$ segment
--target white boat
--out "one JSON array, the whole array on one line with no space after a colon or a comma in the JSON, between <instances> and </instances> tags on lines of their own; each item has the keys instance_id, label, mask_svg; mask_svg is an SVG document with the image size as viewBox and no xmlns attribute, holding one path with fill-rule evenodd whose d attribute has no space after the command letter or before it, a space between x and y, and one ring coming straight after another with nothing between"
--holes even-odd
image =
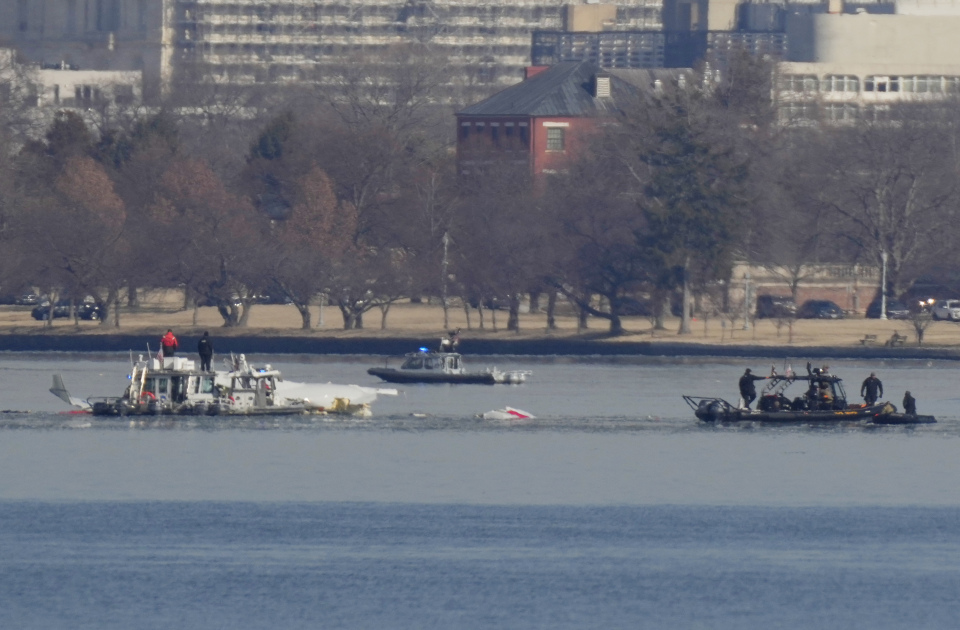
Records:
<instances>
[{"instance_id":1,"label":"white boat","mask_svg":"<svg viewBox=\"0 0 960 630\"><path fill-rule=\"evenodd\" d=\"M92 397L85 400L71 397L59 375L54 375L52 393L76 409L88 411L100 416L176 414L191 415L242 415L335 414L370 415L370 405L380 395L397 395L397 390L328 383L297 383L283 380L281 373L268 364L261 368L251 366L244 355L231 356L224 371L201 371L194 361L181 357L152 358L145 361L142 356L133 365L129 376L130 384L120 397Z\"/></svg>"}]
</instances>

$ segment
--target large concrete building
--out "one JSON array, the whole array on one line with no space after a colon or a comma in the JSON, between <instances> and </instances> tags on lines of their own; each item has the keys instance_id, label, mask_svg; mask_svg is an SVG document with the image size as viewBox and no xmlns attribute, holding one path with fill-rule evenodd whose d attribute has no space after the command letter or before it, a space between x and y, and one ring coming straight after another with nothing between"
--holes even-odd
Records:
<instances>
[{"instance_id":1,"label":"large concrete building","mask_svg":"<svg viewBox=\"0 0 960 630\"><path fill-rule=\"evenodd\" d=\"M786 26L788 49L786 60L778 66L778 106L783 120L802 122L814 120L841 122L861 117L884 118L893 103L919 103L960 95L960 19L960 2L941 0L926 3L911 0L896 2L896 14L844 13L841 1L831 3L836 10L828 14L789 15Z\"/></svg>"},{"instance_id":2,"label":"large concrete building","mask_svg":"<svg viewBox=\"0 0 960 630\"><path fill-rule=\"evenodd\" d=\"M28 60L48 69L91 71L142 72L142 88L147 98L157 98L171 76L174 35L171 23L173 0L0 0L0 47L14 47ZM68 79L70 85L84 85L83 80Z\"/></svg>"},{"instance_id":3,"label":"large concrete building","mask_svg":"<svg viewBox=\"0 0 960 630\"><path fill-rule=\"evenodd\" d=\"M305 81L321 82L361 56L369 61L386 63L396 57L398 48L412 43L430 51L435 63L442 63L458 81L439 99L472 99L519 81L530 62L530 36L537 29L565 29L569 0L0 0L0 43L15 47L36 63L102 70L142 70L145 98L158 98L183 71L192 79L237 84L278 84ZM609 30L661 29L661 0L616 0L603 20ZM574 18L589 21L591 9Z\"/></svg>"}]
</instances>

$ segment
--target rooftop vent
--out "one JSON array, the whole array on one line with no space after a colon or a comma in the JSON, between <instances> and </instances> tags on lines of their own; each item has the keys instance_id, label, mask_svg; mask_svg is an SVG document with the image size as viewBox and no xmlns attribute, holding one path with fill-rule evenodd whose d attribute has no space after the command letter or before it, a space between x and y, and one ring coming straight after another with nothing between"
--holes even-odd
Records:
<instances>
[{"instance_id":1,"label":"rooftop vent","mask_svg":"<svg viewBox=\"0 0 960 630\"><path fill-rule=\"evenodd\" d=\"M597 75L595 78L595 92L594 96L598 98L608 98L611 96L610 75Z\"/></svg>"}]
</instances>

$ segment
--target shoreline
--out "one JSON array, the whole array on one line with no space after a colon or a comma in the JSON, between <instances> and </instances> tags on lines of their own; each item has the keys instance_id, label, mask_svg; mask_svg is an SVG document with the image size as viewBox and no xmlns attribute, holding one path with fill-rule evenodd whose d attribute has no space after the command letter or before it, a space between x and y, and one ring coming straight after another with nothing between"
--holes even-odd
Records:
<instances>
[{"instance_id":1,"label":"shoreline","mask_svg":"<svg viewBox=\"0 0 960 630\"><path fill-rule=\"evenodd\" d=\"M401 356L422 347L437 348L446 330L462 328L460 350L466 356L514 355L518 356L679 357L728 357L838 359L875 359L960 360L960 323L934 322L926 329L923 346L918 345L912 323L905 320L876 320L856 316L835 320L796 320L791 326L781 320L757 319L744 326L743 320L694 319L691 334L678 335L679 319L667 318L665 330L653 330L651 321L643 317L623 318L624 335L609 336L606 321L591 317L588 328L578 328L574 313L562 310L557 314L555 329L548 329L544 313L521 313L519 331L505 330L506 314L487 310L484 322L472 310L470 319L462 308L450 308L446 327L442 306L400 302L392 306L385 323L378 311L369 312L364 329L344 330L336 307L314 308L315 326L303 331L297 309L288 305L255 305L247 327L225 327L215 308L183 309L181 296L171 291L142 296L143 307L121 311L121 327L89 321L56 320L50 328L30 317L30 307L0 306L0 352L138 352L157 351L162 333L171 328L179 339L182 354L193 355L202 332L209 331L216 353ZM906 341L894 347L886 345L893 336Z\"/></svg>"},{"instance_id":2,"label":"shoreline","mask_svg":"<svg viewBox=\"0 0 960 630\"><path fill-rule=\"evenodd\" d=\"M925 346L900 346L892 348L881 346L837 346L728 344L658 341L626 341L594 334L592 338L525 337L518 339L467 338L458 350L467 356L572 356L627 357L631 356L662 357L743 357L777 359L788 357L818 359L877 359L960 360L960 348ZM350 355L399 356L425 345L423 337L400 335L385 337L352 337L234 334L215 337L216 353ZM156 351L159 347L159 336L139 333L118 334L0 334L0 352L125 352L138 349ZM191 356L201 335L188 333L179 336L181 353Z\"/></svg>"}]
</instances>

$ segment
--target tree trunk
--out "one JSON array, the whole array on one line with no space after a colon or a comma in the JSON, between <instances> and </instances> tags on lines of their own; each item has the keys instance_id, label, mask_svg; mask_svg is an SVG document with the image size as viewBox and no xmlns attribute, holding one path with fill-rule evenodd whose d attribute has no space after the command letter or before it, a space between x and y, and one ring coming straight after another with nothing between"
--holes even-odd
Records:
<instances>
[{"instance_id":1,"label":"tree trunk","mask_svg":"<svg viewBox=\"0 0 960 630\"><path fill-rule=\"evenodd\" d=\"M387 302L380 305L381 315L381 330L387 330L387 319L390 308L393 302Z\"/></svg>"},{"instance_id":2,"label":"tree trunk","mask_svg":"<svg viewBox=\"0 0 960 630\"><path fill-rule=\"evenodd\" d=\"M309 304L304 304L294 303L301 317L301 330L309 330L312 325L312 316L310 310Z\"/></svg>"},{"instance_id":3,"label":"tree trunk","mask_svg":"<svg viewBox=\"0 0 960 630\"><path fill-rule=\"evenodd\" d=\"M238 327L247 327L251 310L253 305L249 299L244 298L241 303L241 312L238 322Z\"/></svg>"},{"instance_id":4,"label":"tree trunk","mask_svg":"<svg viewBox=\"0 0 960 630\"><path fill-rule=\"evenodd\" d=\"M682 294L682 308L680 328L678 334L684 335L691 334L690 317L689 309L690 301L690 296L688 274L689 259L687 259L682 271L683 275Z\"/></svg>"},{"instance_id":5,"label":"tree trunk","mask_svg":"<svg viewBox=\"0 0 960 630\"><path fill-rule=\"evenodd\" d=\"M611 335L621 335L624 331L621 318L618 315L611 313L610 320L610 326L609 331Z\"/></svg>"},{"instance_id":6,"label":"tree trunk","mask_svg":"<svg viewBox=\"0 0 960 630\"><path fill-rule=\"evenodd\" d=\"M520 300L518 294L511 294L509 302L509 311L508 316L507 329L511 331L519 332L520 328L519 315Z\"/></svg>"},{"instance_id":7,"label":"tree trunk","mask_svg":"<svg viewBox=\"0 0 960 630\"><path fill-rule=\"evenodd\" d=\"M529 313L537 313L541 312L540 303L540 299L541 291L529 291Z\"/></svg>"},{"instance_id":8,"label":"tree trunk","mask_svg":"<svg viewBox=\"0 0 960 630\"><path fill-rule=\"evenodd\" d=\"M547 328L550 330L554 330L557 328L555 314L557 299L557 291L550 291L548 299L547 312Z\"/></svg>"},{"instance_id":9,"label":"tree trunk","mask_svg":"<svg viewBox=\"0 0 960 630\"><path fill-rule=\"evenodd\" d=\"M136 309L140 307L137 287L133 286L127 287L127 291L128 307L132 309Z\"/></svg>"}]
</instances>

